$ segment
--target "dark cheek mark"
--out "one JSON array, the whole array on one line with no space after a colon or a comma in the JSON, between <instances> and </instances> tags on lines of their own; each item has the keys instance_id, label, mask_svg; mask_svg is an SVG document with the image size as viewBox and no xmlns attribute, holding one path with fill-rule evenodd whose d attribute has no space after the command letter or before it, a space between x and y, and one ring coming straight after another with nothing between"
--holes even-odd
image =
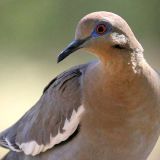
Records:
<instances>
[{"instance_id":1,"label":"dark cheek mark","mask_svg":"<svg viewBox=\"0 0 160 160\"><path fill-rule=\"evenodd\" d=\"M116 49L125 49L125 47L118 44L111 46Z\"/></svg>"}]
</instances>

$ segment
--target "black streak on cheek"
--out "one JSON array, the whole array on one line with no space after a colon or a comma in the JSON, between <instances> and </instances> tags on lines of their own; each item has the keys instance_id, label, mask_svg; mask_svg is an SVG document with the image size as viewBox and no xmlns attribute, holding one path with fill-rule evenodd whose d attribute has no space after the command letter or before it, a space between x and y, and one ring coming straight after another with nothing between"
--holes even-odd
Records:
<instances>
[{"instance_id":1,"label":"black streak on cheek","mask_svg":"<svg viewBox=\"0 0 160 160\"><path fill-rule=\"evenodd\" d=\"M123 46L119 46L121 45L117 44L111 47L114 47L112 48L119 49L127 49Z\"/></svg>"}]
</instances>

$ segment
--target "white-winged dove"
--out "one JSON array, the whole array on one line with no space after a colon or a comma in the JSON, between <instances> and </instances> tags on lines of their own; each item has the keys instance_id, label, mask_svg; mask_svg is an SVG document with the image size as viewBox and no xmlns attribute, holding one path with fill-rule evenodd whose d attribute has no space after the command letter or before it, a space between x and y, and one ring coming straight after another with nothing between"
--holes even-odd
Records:
<instances>
[{"instance_id":1,"label":"white-winged dove","mask_svg":"<svg viewBox=\"0 0 160 160\"><path fill-rule=\"evenodd\" d=\"M82 48L97 56L98 60L90 63L71 68L58 76L53 80L49 84L44 90L43 94L39 101L15 124L0 134L0 145L11 150L2 160L146 160L154 146L160 133L160 77L156 71L147 63L143 56L143 49L126 22L122 18L115 14L107 12L94 12L81 19L77 27L74 41L62 52L58 58L58 63L75 51Z\"/></svg>"}]
</instances>

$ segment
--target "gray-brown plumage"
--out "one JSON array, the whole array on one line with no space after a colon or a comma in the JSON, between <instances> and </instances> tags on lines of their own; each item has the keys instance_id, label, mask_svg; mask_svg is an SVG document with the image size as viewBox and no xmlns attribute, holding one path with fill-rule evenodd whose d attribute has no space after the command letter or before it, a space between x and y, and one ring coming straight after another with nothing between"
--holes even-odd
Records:
<instances>
[{"instance_id":1,"label":"gray-brown plumage","mask_svg":"<svg viewBox=\"0 0 160 160\"><path fill-rule=\"evenodd\" d=\"M127 23L120 16L107 12L94 12L84 17L79 23L76 30L75 40L62 52L58 58L58 62L62 61L66 57L73 52L81 48L86 50L97 56L99 60L94 62L72 68L58 76L46 87L42 96L35 106L30 110L14 125L0 134L0 145L13 150L6 155L3 160L98 160L146 160L153 148L160 134L160 77L157 72L153 70L143 57L143 48L137 40Z\"/></svg>"},{"instance_id":2,"label":"gray-brown plumage","mask_svg":"<svg viewBox=\"0 0 160 160\"><path fill-rule=\"evenodd\" d=\"M0 144L8 149L10 147L5 140L6 137L10 141L12 145L17 151L21 150L17 144L28 142L32 140L36 141L39 145L43 144L44 146L50 142L50 133L54 138L59 132L63 133L63 127L66 119L66 117L69 121L73 110L77 111L77 109L81 104L81 78L85 71L88 65L85 65L77 66L61 74L51 81L45 89L43 94L39 101L14 125L8 129L1 133L0 137L1 141Z\"/></svg>"}]
</instances>

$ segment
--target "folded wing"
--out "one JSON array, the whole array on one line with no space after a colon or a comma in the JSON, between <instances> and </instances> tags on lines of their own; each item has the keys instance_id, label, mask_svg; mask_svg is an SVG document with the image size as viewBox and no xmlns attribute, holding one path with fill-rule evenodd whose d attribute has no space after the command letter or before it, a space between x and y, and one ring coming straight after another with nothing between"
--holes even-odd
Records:
<instances>
[{"instance_id":1,"label":"folded wing","mask_svg":"<svg viewBox=\"0 0 160 160\"><path fill-rule=\"evenodd\" d=\"M81 96L81 89L83 76L88 65L82 65L71 69L61 74L54 79L49 84L44 90L43 94L38 102L15 124L0 134L0 145L6 148L8 148L14 151L19 152L23 151L27 155L31 155L33 156L45 151L62 142L66 140L74 133L78 126L80 122L80 118L84 111L84 107L81 103L82 94Z\"/></svg>"}]
</instances>

